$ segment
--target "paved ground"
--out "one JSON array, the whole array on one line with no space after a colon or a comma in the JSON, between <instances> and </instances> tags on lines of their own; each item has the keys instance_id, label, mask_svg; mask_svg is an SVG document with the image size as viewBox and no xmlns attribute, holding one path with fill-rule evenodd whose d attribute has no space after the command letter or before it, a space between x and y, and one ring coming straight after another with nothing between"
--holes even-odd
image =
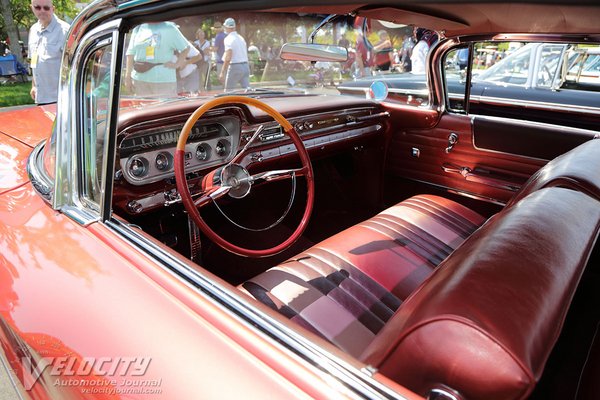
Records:
<instances>
[{"instance_id":1,"label":"paved ground","mask_svg":"<svg viewBox=\"0 0 600 400\"><path fill-rule=\"evenodd\" d=\"M2 355L0 351L0 357L3 359L0 362L0 400L9 400L20 399L22 398L19 394L15 389L11 381L10 375L7 370L7 366L5 362L3 354Z\"/></svg>"}]
</instances>

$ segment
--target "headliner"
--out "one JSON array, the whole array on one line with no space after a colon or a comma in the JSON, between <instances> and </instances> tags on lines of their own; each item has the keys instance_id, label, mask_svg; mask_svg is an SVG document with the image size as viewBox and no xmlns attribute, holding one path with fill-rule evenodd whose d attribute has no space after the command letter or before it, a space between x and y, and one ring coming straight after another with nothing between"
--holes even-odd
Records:
<instances>
[{"instance_id":1,"label":"headliner","mask_svg":"<svg viewBox=\"0 0 600 400\"><path fill-rule=\"evenodd\" d=\"M379 1L375 3L340 4L336 1L325 0L320 3L329 5L278 8L278 11L331 13L348 13L356 11L358 15L398 23L420 26L445 32L445 36L455 36L471 34L522 33L600 34L600 1L550 2L512 2L436 1Z\"/></svg>"}]
</instances>

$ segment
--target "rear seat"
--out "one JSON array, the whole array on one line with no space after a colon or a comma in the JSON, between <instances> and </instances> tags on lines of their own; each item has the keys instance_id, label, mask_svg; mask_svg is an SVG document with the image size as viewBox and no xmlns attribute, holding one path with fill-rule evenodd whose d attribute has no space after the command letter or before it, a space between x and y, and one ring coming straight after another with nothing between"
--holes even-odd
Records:
<instances>
[{"instance_id":1,"label":"rear seat","mask_svg":"<svg viewBox=\"0 0 600 400\"><path fill-rule=\"evenodd\" d=\"M593 140L550 162L528 181L510 204L481 228L485 218L456 203L436 196L415 196L317 245L296 257L242 284L242 290L356 357L380 369L386 375L423 395L435 387L448 386L471 398L525 398L539 377L564 320L564 316L597 233L600 216L599 178L590 173L591 164L600 164L600 141ZM584 192L559 187L542 189L548 186L567 186ZM580 168L581 162L587 162L587 168Z\"/></svg>"}]
</instances>

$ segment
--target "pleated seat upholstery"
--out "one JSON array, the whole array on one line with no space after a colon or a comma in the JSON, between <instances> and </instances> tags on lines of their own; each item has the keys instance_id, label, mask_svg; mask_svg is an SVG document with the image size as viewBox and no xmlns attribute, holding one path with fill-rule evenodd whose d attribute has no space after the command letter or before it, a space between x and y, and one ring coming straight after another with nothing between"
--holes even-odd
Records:
<instances>
[{"instance_id":1,"label":"pleated seat upholstery","mask_svg":"<svg viewBox=\"0 0 600 400\"><path fill-rule=\"evenodd\" d=\"M457 203L441 197L429 195L418 195L385 210L372 218L348 229L316 245L295 257L263 273L241 285L246 292L306 328L330 341L356 357L382 328L408 296L431 274L434 269L484 222L485 218Z\"/></svg>"}]
</instances>

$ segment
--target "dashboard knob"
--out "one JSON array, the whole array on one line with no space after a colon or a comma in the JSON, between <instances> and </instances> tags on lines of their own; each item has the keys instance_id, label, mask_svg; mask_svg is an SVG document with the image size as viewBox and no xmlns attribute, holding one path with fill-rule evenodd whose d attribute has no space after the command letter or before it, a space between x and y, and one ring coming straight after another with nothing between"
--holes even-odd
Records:
<instances>
[{"instance_id":1,"label":"dashboard knob","mask_svg":"<svg viewBox=\"0 0 600 400\"><path fill-rule=\"evenodd\" d=\"M143 212L143 206L138 201L134 200L131 200L127 205L128 210L132 213L140 213L142 210Z\"/></svg>"}]
</instances>

